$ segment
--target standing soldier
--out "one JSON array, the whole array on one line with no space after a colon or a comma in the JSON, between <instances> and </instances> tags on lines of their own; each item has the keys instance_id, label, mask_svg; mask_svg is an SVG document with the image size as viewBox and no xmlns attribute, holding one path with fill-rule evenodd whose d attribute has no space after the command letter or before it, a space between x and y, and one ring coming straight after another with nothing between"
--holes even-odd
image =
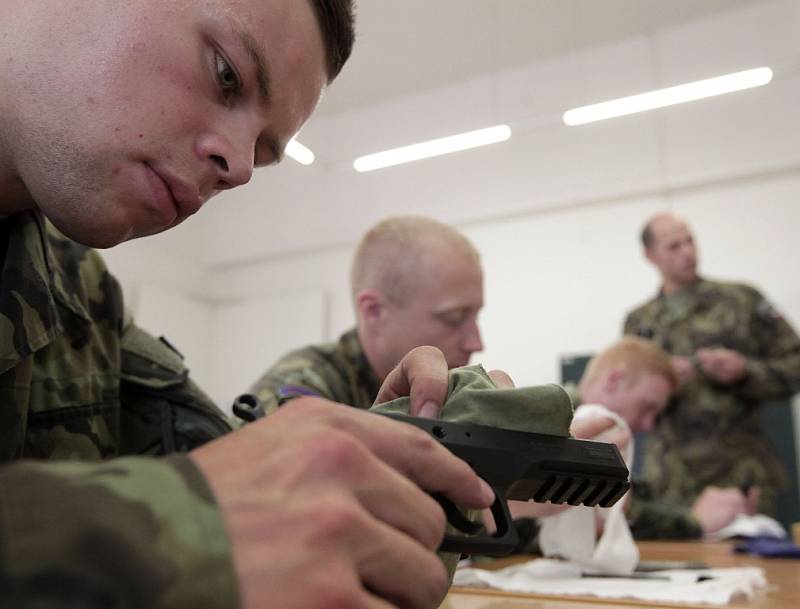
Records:
<instances>
[{"instance_id":1,"label":"standing soldier","mask_svg":"<svg viewBox=\"0 0 800 609\"><path fill-rule=\"evenodd\" d=\"M669 214L658 214L645 225L642 235L646 258L661 272L662 288L655 297L630 313L624 323L624 332L652 339L669 353L682 385L671 406L663 413L647 443L644 472L657 497L673 502L690 503L709 485L749 487L756 484L761 487L761 511L774 512L776 495L785 482L786 474L780 462L770 449L759 422L758 408L763 400L787 398L800 389L800 340L792 328L757 290L745 284L714 281L700 277L697 272L697 253L692 234L685 222Z\"/></svg>"}]
</instances>

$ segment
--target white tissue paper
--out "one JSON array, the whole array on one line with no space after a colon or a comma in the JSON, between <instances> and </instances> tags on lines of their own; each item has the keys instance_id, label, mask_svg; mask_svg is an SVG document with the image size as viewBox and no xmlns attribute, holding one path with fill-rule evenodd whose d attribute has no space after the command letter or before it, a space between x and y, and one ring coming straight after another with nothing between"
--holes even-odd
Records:
<instances>
[{"instance_id":1,"label":"white tissue paper","mask_svg":"<svg viewBox=\"0 0 800 609\"><path fill-rule=\"evenodd\" d=\"M633 572L639 560L639 554L628 525L624 510L624 498L609 508L574 506L559 514L542 519L539 535L539 544L544 556L563 558L577 565L583 573L625 575ZM601 417L613 419L615 426L592 440L603 441L606 434L622 429L630 432L629 425L618 415L601 405L581 405L576 409L573 420ZM631 469L634 450L632 437L623 454L626 463ZM604 520L603 532L598 541L596 518Z\"/></svg>"},{"instance_id":2,"label":"white tissue paper","mask_svg":"<svg viewBox=\"0 0 800 609\"><path fill-rule=\"evenodd\" d=\"M452 585L466 587L488 587L514 593L549 596L588 596L604 599L635 599L641 601L674 604L704 604L721 606L744 600L752 600L767 583L762 569L754 567L690 570L669 570L650 572L629 577L621 576L582 576L582 569L574 563L544 559L538 559L493 571L470 568L458 568Z\"/></svg>"},{"instance_id":3,"label":"white tissue paper","mask_svg":"<svg viewBox=\"0 0 800 609\"><path fill-rule=\"evenodd\" d=\"M453 586L488 587L515 593L550 596L590 596L603 599L634 599L648 602L705 604L721 606L744 599L750 600L767 584L763 570L756 567L689 570L668 570L644 573L633 573L640 557L624 515L624 500L620 499L612 508L591 508L577 506L543 520L538 540L545 556L561 557L567 560L537 559L493 571L458 567L453 582ZM575 411L575 420L597 416L609 417L616 423L615 429L628 429L627 424L619 416L602 406L584 405ZM632 439L622 455L630 469L634 452ZM605 519L603 534L596 542L596 514ZM603 441L604 434L593 440Z\"/></svg>"}]
</instances>

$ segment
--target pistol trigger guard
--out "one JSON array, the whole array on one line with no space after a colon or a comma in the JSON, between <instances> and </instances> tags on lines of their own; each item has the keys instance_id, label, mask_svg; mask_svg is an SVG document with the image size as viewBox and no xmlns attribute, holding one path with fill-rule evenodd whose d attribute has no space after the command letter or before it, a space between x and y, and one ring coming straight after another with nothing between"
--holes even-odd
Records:
<instances>
[{"instance_id":1,"label":"pistol trigger guard","mask_svg":"<svg viewBox=\"0 0 800 609\"><path fill-rule=\"evenodd\" d=\"M491 510L496 526L496 533L492 536L503 538L510 533L514 539L514 546L516 546L517 540L516 530L513 525L512 518L505 498L505 492L500 492L495 487L495 500L491 506Z\"/></svg>"},{"instance_id":2,"label":"pistol trigger guard","mask_svg":"<svg viewBox=\"0 0 800 609\"><path fill-rule=\"evenodd\" d=\"M440 551L464 554L476 554L499 557L509 555L518 546L518 537L505 499L506 489L494 487L495 497L491 510L498 530L492 535L485 534L481 535L466 536L446 535L439 549ZM442 500L450 505L458 514L459 518L470 524L469 528L474 532L480 531L483 527L466 519L446 498L437 497L448 515L448 521L456 528L464 532L469 531L454 523L447 508Z\"/></svg>"},{"instance_id":3,"label":"pistol trigger guard","mask_svg":"<svg viewBox=\"0 0 800 609\"><path fill-rule=\"evenodd\" d=\"M476 523L470 520L446 497L439 493L433 493L432 496L440 505L443 509L446 515L449 524L458 530L469 535L473 535L479 532L483 527L480 523Z\"/></svg>"}]
</instances>

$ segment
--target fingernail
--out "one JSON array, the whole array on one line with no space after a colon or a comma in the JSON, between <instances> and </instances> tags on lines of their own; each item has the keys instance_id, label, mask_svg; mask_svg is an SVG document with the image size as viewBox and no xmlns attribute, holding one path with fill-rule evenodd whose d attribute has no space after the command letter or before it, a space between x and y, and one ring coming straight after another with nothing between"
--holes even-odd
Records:
<instances>
[{"instance_id":1,"label":"fingernail","mask_svg":"<svg viewBox=\"0 0 800 609\"><path fill-rule=\"evenodd\" d=\"M424 418L434 419L438 418L439 408L437 404L433 401L428 401L424 402L417 416Z\"/></svg>"},{"instance_id":2,"label":"fingernail","mask_svg":"<svg viewBox=\"0 0 800 609\"><path fill-rule=\"evenodd\" d=\"M493 504L495 498L495 494L493 490L489 484L484 480L480 478L481 487L481 491L482 497L487 506Z\"/></svg>"}]
</instances>

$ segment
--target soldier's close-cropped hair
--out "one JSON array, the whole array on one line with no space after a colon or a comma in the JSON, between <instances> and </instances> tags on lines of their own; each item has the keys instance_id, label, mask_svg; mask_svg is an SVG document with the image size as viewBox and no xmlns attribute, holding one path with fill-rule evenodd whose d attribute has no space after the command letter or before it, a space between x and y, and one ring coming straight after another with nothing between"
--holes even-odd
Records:
<instances>
[{"instance_id":1,"label":"soldier's close-cropped hair","mask_svg":"<svg viewBox=\"0 0 800 609\"><path fill-rule=\"evenodd\" d=\"M425 262L442 255L464 256L479 264L480 256L473 244L463 235L454 228L429 218L416 216L400 216L387 219L372 227L362 239L356 250L351 267L351 288L354 305L360 290L371 289L379 291L396 304L404 304L421 280L422 267Z\"/></svg>"},{"instance_id":2,"label":"soldier's close-cropped hair","mask_svg":"<svg viewBox=\"0 0 800 609\"><path fill-rule=\"evenodd\" d=\"M338 75L351 54L355 37L354 25L355 21L353 0L311 0L321 32L326 52L328 82L332 82Z\"/></svg>"},{"instance_id":3,"label":"soldier's close-cropped hair","mask_svg":"<svg viewBox=\"0 0 800 609\"><path fill-rule=\"evenodd\" d=\"M679 380L669 357L665 351L652 341L637 337L629 336L622 339L593 358L589 363L580 384L590 384L604 373L611 370L623 370L629 383L636 381L644 374L655 374L660 375L667 379L673 391L679 388Z\"/></svg>"}]
</instances>

